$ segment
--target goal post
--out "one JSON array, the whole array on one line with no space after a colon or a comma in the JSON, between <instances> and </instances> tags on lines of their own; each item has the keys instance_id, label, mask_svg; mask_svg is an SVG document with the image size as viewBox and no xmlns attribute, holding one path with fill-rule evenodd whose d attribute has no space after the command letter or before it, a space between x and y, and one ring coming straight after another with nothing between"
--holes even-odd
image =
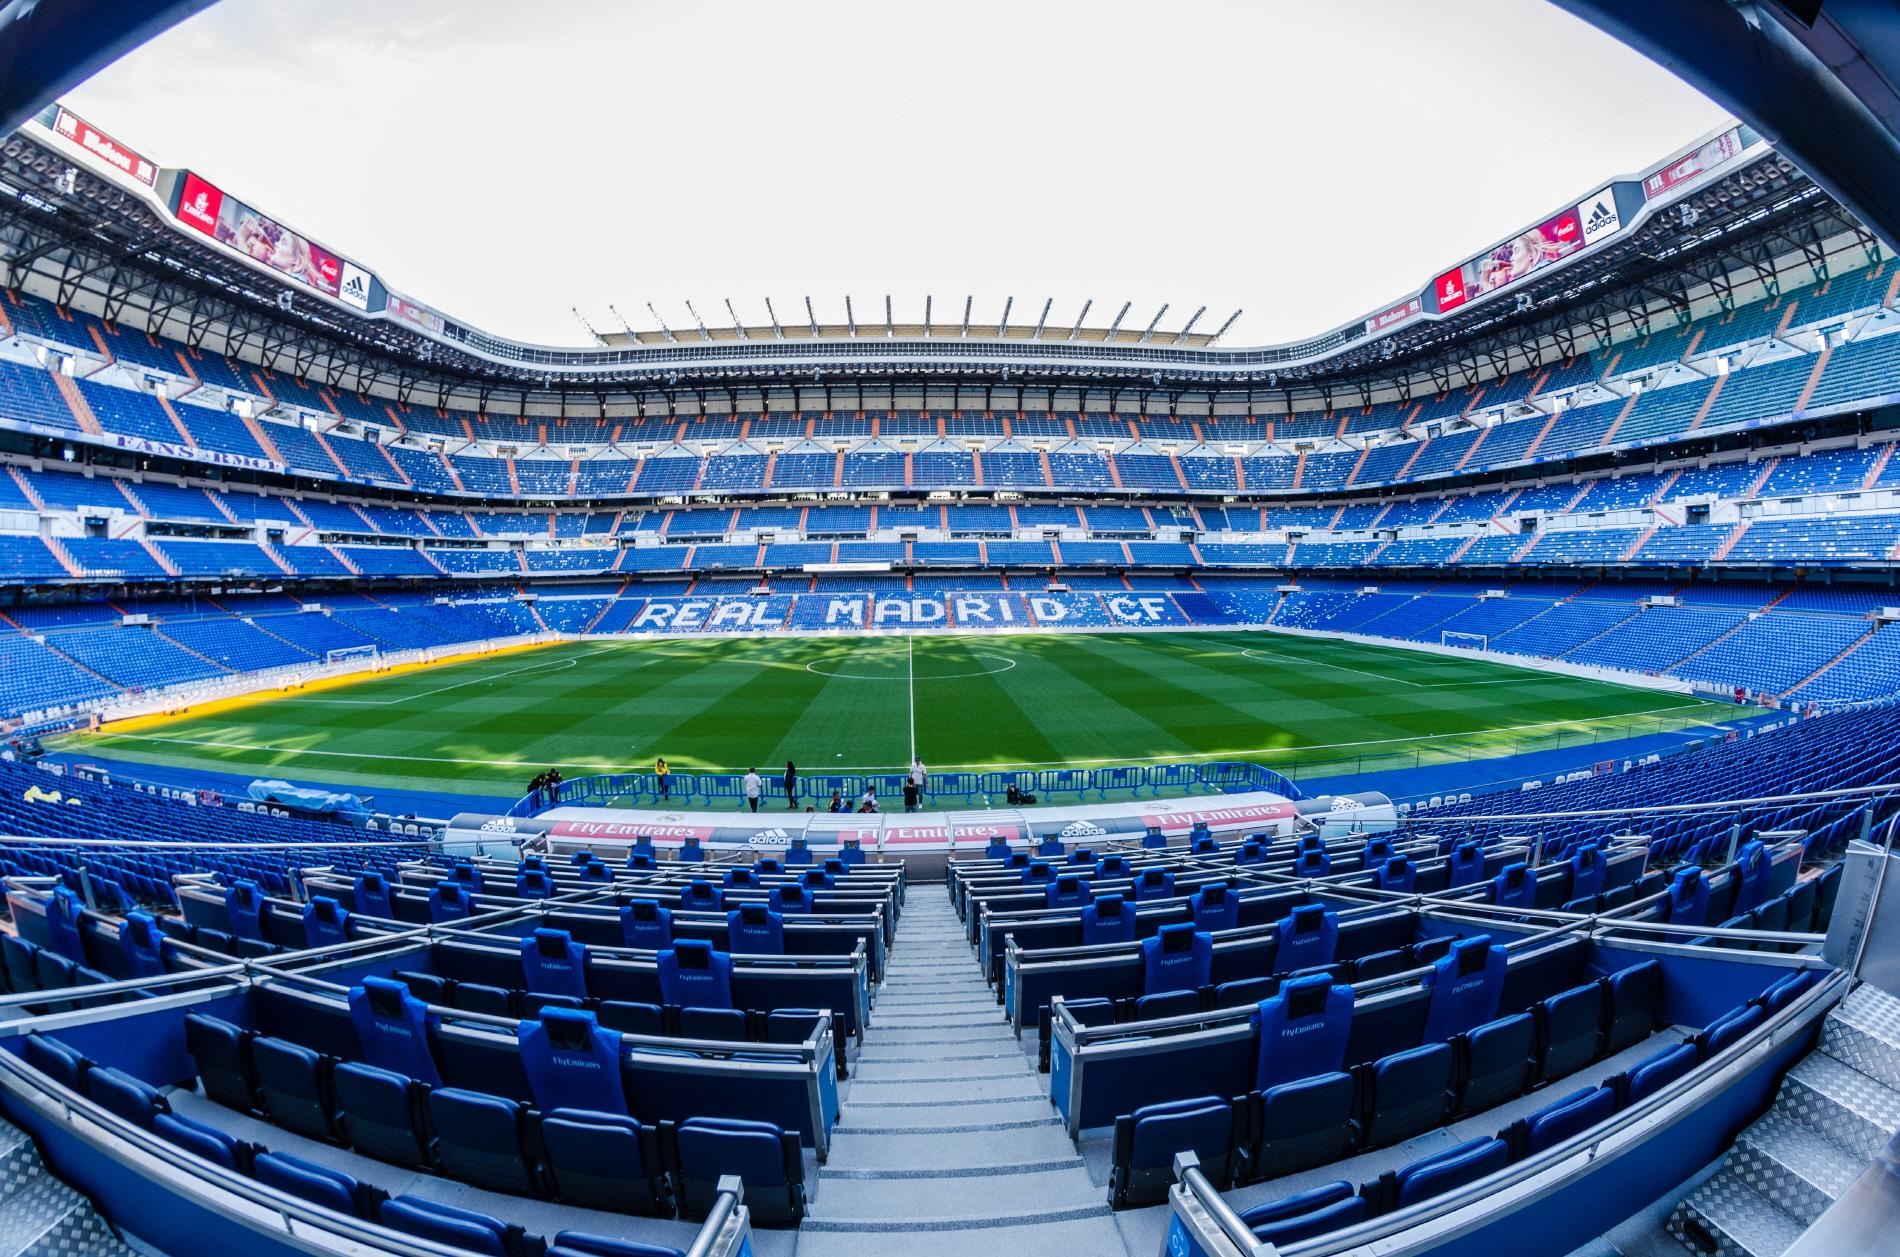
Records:
<instances>
[{"instance_id":1,"label":"goal post","mask_svg":"<svg viewBox=\"0 0 1900 1257\"><path fill-rule=\"evenodd\" d=\"M1441 645L1481 651L1489 651L1489 637L1485 634L1451 631L1441 631Z\"/></svg>"},{"instance_id":2,"label":"goal post","mask_svg":"<svg viewBox=\"0 0 1900 1257\"><path fill-rule=\"evenodd\" d=\"M324 661L326 665L335 665L359 661L376 661L380 655L380 648L373 643L356 646L334 648L326 651Z\"/></svg>"}]
</instances>

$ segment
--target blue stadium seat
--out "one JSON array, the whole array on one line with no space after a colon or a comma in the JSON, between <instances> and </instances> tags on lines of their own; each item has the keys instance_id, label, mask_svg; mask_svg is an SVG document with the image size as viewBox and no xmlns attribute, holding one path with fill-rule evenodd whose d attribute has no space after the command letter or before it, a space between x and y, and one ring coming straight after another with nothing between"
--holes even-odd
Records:
<instances>
[{"instance_id":1,"label":"blue stadium seat","mask_svg":"<svg viewBox=\"0 0 1900 1257\"><path fill-rule=\"evenodd\" d=\"M1627 1071L1624 1092L1624 1105L1632 1105L1656 1093L1687 1074L1697 1063L1697 1049L1693 1042L1685 1041L1663 1049L1645 1058Z\"/></svg>"},{"instance_id":2,"label":"blue stadium seat","mask_svg":"<svg viewBox=\"0 0 1900 1257\"><path fill-rule=\"evenodd\" d=\"M1457 1111L1466 1114L1481 1111L1523 1093L1529 1087L1535 1071L1536 1023L1531 1013L1518 1013L1477 1026L1458 1037L1463 1059Z\"/></svg>"},{"instance_id":3,"label":"blue stadium seat","mask_svg":"<svg viewBox=\"0 0 1900 1257\"><path fill-rule=\"evenodd\" d=\"M1274 960L1274 968L1281 972L1293 972L1332 964L1336 955L1338 926L1336 914L1320 905L1310 904L1297 907L1277 923L1277 948Z\"/></svg>"},{"instance_id":4,"label":"blue stadium seat","mask_svg":"<svg viewBox=\"0 0 1900 1257\"><path fill-rule=\"evenodd\" d=\"M573 1205L625 1212L671 1214L671 1193L662 1169L657 1131L626 1115L559 1108L544 1115L539 1129L551 1186L556 1197Z\"/></svg>"},{"instance_id":5,"label":"blue stadium seat","mask_svg":"<svg viewBox=\"0 0 1900 1257\"><path fill-rule=\"evenodd\" d=\"M539 1178L523 1144L523 1108L510 1099L454 1088L436 1088L428 1094L426 1105L434 1133L433 1148L435 1158L445 1174L489 1190L532 1196Z\"/></svg>"},{"instance_id":6,"label":"blue stadium seat","mask_svg":"<svg viewBox=\"0 0 1900 1257\"><path fill-rule=\"evenodd\" d=\"M1099 898L1081 911L1082 942L1089 946L1120 942L1131 942L1135 939L1136 914L1132 906L1127 904L1122 895L1108 894Z\"/></svg>"},{"instance_id":7,"label":"blue stadium seat","mask_svg":"<svg viewBox=\"0 0 1900 1257\"><path fill-rule=\"evenodd\" d=\"M1268 1179L1322 1165L1345 1155L1357 1143L1357 1126L1353 1117L1355 1086L1351 1075L1340 1072L1321 1074L1249 1093L1251 1142L1246 1158L1248 1180Z\"/></svg>"},{"instance_id":8,"label":"blue stadium seat","mask_svg":"<svg viewBox=\"0 0 1900 1257\"><path fill-rule=\"evenodd\" d=\"M522 1257L522 1228L509 1226L490 1216L413 1196L399 1195L380 1203L377 1219L385 1226L402 1233L430 1240L450 1248L487 1257Z\"/></svg>"},{"instance_id":9,"label":"blue stadium seat","mask_svg":"<svg viewBox=\"0 0 1900 1257\"><path fill-rule=\"evenodd\" d=\"M1656 1029L1662 1006L1664 972L1659 960L1649 959L1610 973L1605 980L1606 1001L1603 1052L1611 1056L1641 1041Z\"/></svg>"},{"instance_id":10,"label":"blue stadium seat","mask_svg":"<svg viewBox=\"0 0 1900 1257\"><path fill-rule=\"evenodd\" d=\"M1452 1045L1438 1042L1390 1055L1363 1067L1363 1089L1365 1096L1364 1139L1367 1146L1374 1147L1399 1142L1436 1127L1443 1121L1451 1098L1455 1059Z\"/></svg>"},{"instance_id":11,"label":"blue stadium seat","mask_svg":"<svg viewBox=\"0 0 1900 1257\"><path fill-rule=\"evenodd\" d=\"M340 1062L332 1070L331 1081L337 1109L337 1134L354 1149L368 1156L400 1165L421 1166L428 1163L422 1137L421 1113L412 1079L393 1071L355 1062Z\"/></svg>"},{"instance_id":12,"label":"blue stadium seat","mask_svg":"<svg viewBox=\"0 0 1900 1257\"><path fill-rule=\"evenodd\" d=\"M1202 1170L1215 1187L1224 1188L1229 1181L1235 1131L1233 1103L1218 1096L1209 1096L1146 1106L1116 1120L1112 1152L1110 1198L1116 1208L1154 1204L1166 1198L1172 1179L1172 1165L1177 1152L1192 1150L1200 1158Z\"/></svg>"},{"instance_id":13,"label":"blue stadium seat","mask_svg":"<svg viewBox=\"0 0 1900 1257\"><path fill-rule=\"evenodd\" d=\"M1151 995L1174 991L1197 990L1208 983L1211 972L1213 945L1212 936L1190 923L1162 926L1155 935L1143 941L1144 993Z\"/></svg>"},{"instance_id":14,"label":"blue stadium seat","mask_svg":"<svg viewBox=\"0 0 1900 1257\"><path fill-rule=\"evenodd\" d=\"M329 1082L330 1060L303 1045L261 1035L250 1042L250 1053L260 1105L273 1123L315 1139L328 1139L332 1132L332 1105Z\"/></svg>"},{"instance_id":15,"label":"blue stadium seat","mask_svg":"<svg viewBox=\"0 0 1900 1257\"><path fill-rule=\"evenodd\" d=\"M557 1234L545 1257L686 1257L685 1253L676 1248L632 1240L571 1231L563 1231Z\"/></svg>"},{"instance_id":16,"label":"blue stadium seat","mask_svg":"<svg viewBox=\"0 0 1900 1257\"><path fill-rule=\"evenodd\" d=\"M1340 1070L1353 1020L1354 994L1352 986L1338 985L1325 973L1288 980L1276 995L1257 1006L1258 1046L1255 1087L1262 1090L1287 1082Z\"/></svg>"},{"instance_id":17,"label":"blue stadium seat","mask_svg":"<svg viewBox=\"0 0 1900 1257\"><path fill-rule=\"evenodd\" d=\"M321 1207L331 1209L348 1216L359 1216L364 1190L358 1180L340 1171L286 1153L261 1151L253 1160L252 1175L261 1183Z\"/></svg>"},{"instance_id":18,"label":"blue stadium seat","mask_svg":"<svg viewBox=\"0 0 1900 1257\"><path fill-rule=\"evenodd\" d=\"M1548 1082L1567 1076L1591 1061L1597 1053L1604 1014L1603 987L1595 982L1567 990L1539 1002L1536 1009L1541 1047L1540 1058L1540 1080Z\"/></svg>"},{"instance_id":19,"label":"blue stadium seat","mask_svg":"<svg viewBox=\"0 0 1900 1257\"><path fill-rule=\"evenodd\" d=\"M156 1116L169 1111L169 1106L159 1090L140 1080L115 1068L96 1066L84 1074L84 1090L88 1098L114 1114L144 1129L151 1130Z\"/></svg>"},{"instance_id":20,"label":"blue stadium seat","mask_svg":"<svg viewBox=\"0 0 1900 1257\"><path fill-rule=\"evenodd\" d=\"M243 1172L248 1169L250 1150L229 1133L182 1115L173 1113L161 1113L155 1116L152 1129L158 1135L174 1145L225 1169Z\"/></svg>"},{"instance_id":21,"label":"blue stadium seat","mask_svg":"<svg viewBox=\"0 0 1900 1257\"><path fill-rule=\"evenodd\" d=\"M1548 1104L1522 1120L1523 1155L1531 1155L1555 1146L1613 1115L1616 1109L1615 1095L1608 1087L1596 1087L1574 1092Z\"/></svg>"},{"instance_id":22,"label":"blue stadium seat","mask_svg":"<svg viewBox=\"0 0 1900 1257\"><path fill-rule=\"evenodd\" d=\"M22 1041L21 1054L26 1063L68 1089L77 1092L83 1092L85 1074L90 1067L85 1057L69 1045L48 1035L36 1033L27 1035Z\"/></svg>"},{"instance_id":23,"label":"blue stadium seat","mask_svg":"<svg viewBox=\"0 0 1900 1257\"><path fill-rule=\"evenodd\" d=\"M1505 1167L1510 1161L1510 1149L1503 1140L1494 1137L1473 1139L1405 1166L1390 1177L1393 1207L1403 1207L1478 1180Z\"/></svg>"},{"instance_id":24,"label":"blue stadium seat","mask_svg":"<svg viewBox=\"0 0 1900 1257\"><path fill-rule=\"evenodd\" d=\"M1247 1209L1239 1215L1258 1240L1278 1246L1287 1245L1347 1227L1364 1220L1368 1213L1368 1202L1357 1193L1350 1182L1341 1180Z\"/></svg>"},{"instance_id":25,"label":"blue stadium seat","mask_svg":"<svg viewBox=\"0 0 1900 1257\"><path fill-rule=\"evenodd\" d=\"M673 1129L671 1158L679 1177L681 1213L690 1218L703 1217L716 1199L718 1178L728 1174L738 1174L745 1183L747 1204L757 1225L795 1225L804 1214L803 1170L797 1136L769 1123L734 1119L690 1118Z\"/></svg>"},{"instance_id":26,"label":"blue stadium seat","mask_svg":"<svg viewBox=\"0 0 1900 1257\"><path fill-rule=\"evenodd\" d=\"M247 1033L231 1023L191 1011L185 1015L185 1042L199 1072L200 1082L207 1097L241 1111L250 1111L256 1105L256 1092L250 1064L250 1039Z\"/></svg>"},{"instance_id":27,"label":"blue stadium seat","mask_svg":"<svg viewBox=\"0 0 1900 1257\"><path fill-rule=\"evenodd\" d=\"M1204 931L1214 931L1231 929L1237 926L1240 903L1238 898L1225 883L1211 883L1204 886L1189 897L1195 928Z\"/></svg>"},{"instance_id":28,"label":"blue stadium seat","mask_svg":"<svg viewBox=\"0 0 1900 1257\"><path fill-rule=\"evenodd\" d=\"M1766 1011L1758 1005L1749 1005L1731 1011L1711 1022L1695 1040L1702 1060L1708 1059L1722 1052L1761 1025L1766 1019Z\"/></svg>"}]
</instances>

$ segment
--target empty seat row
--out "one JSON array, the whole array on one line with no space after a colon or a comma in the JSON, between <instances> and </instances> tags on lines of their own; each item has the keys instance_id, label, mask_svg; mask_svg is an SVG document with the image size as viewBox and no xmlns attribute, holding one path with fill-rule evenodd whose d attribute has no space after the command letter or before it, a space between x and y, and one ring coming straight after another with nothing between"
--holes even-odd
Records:
<instances>
[{"instance_id":1,"label":"empty seat row","mask_svg":"<svg viewBox=\"0 0 1900 1257\"><path fill-rule=\"evenodd\" d=\"M37 1033L22 1040L22 1057L48 1077L121 1118L214 1165L243 1174L306 1202L470 1252L502 1257L684 1257L676 1248L574 1231L558 1233L552 1244L489 1216L415 1196L395 1196L332 1167L240 1140L216 1126L174 1112L160 1090L118 1069L97 1065L62 1041ZM579 1173L573 1193L559 1198L594 1208L635 1211L620 1195L630 1178L621 1168L631 1163L636 1178L642 1163L624 1160L635 1146L618 1139L619 1127L613 1134L577 1151L599 1158L596 1174ZM669 1211L676 1182L689 1209L703 1216L716 1196L716 1180L683 1176L704 1174L701 1136L685 1134L689 1168L677 1179L665 1175L653 1183ZM555 1114L564 1123L580 1127L582 1141L607 1128L599 1114Z\"/></svg>"},{"instance_id":2,"label":"empty seat row","mask_svg":"<svg viewBox=\"0 0 1900 1257\"><path fill-rule=\"evenodd\" d=\"M1661 1048L1602 1084L1567 1093L1491 1136L1468 1140L1386 1173L1356 1189L1345 1179L1241 1211L1240 1217L1259 1240L1282 1246L1309 1239L1473 1183L1518 1161L1559 1146L1624 1110L1648 1100L1731 1047L1816 984L1816 972L1805 970L1788 974L1751 1001L1715 1018L1702 1032Z\"/></svg>"},{"instance_id":3,"label":"empty seat row","mask_svg":"<svg viewBox=\"0 0 1900 1257\"><path fill-rule=\"evenodd\" d=\"M433 1086L376 1065L332 1059L288 1040L250 1034L227 1022L195 1013L186 1018L186 1041L207 1097L307 1137L346 1145L365 1155L406 1167L430 1170L493 1191L552 1199L594 1208L671 1215L676 1203L689 1216L703 1216L721 1174L742 1175L756 1222L795 1225L804 1209L803 1166L797 1134L767 1123L711 1117L646 1124L626 1114L559 1108L544 1113L511 1099L461 1088Z\"/></svg>"},{"instance_id":4,"label":"empty seat row","mask_svg":"<svg viewBox=\"0 0 1900 1257\"><path fill-rule=\"evenodd\" d=\"M1622 1051L1654 1033L1662 1004L1664 975L1659 961L1647 960L1545 998L1529 1009L1490 1020L1445 1039L1355 1065L1338 1061L1344 1032L1340 1017L1318 1002L1330 980L1311 976L1294 980L1274 1002L1262 1002L1259 1017L1303 1036L1296 1061L1319 1069L1281 1081L1293 1066L1283 1062L1270 1069L1264 1047L1259 1088L1232 1099L1210 1096L1146 1106L1116 1120L1109 1199L1118 1207L1152 1203L1164 1197L1174 1153L1190 1148L1200 1154L1203 1170L1217 1186L1251 1182L1305 1170L1359 1151L1394 1144L1560 1080L1602 1056ZM1333 987L1333 1000L1350 1006L1349 988ZM1341 1036L1330 1052L1322 1044L1331 1035Z\"/></svg>"}]
</instances>

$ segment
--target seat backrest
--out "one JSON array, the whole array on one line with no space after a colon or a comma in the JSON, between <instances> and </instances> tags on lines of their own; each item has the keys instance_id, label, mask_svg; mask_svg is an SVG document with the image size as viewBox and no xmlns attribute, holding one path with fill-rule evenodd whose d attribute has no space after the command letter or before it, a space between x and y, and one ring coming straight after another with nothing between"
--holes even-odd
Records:
<instances>
[{"instance_id":1,"label":"seat backrest","mask_svg":"<svg viewBox=\"0 0 1900 1257\"><path fill-rule=\"evenodd\" d=\"M621 908L619 915L623 940L628 947L649 950L658 950L670 945L672 938L672 912L656 899L633 899Z\"/></svg>"},{"instance_id":2,"label":"seat backrest","mask_svg":"<svg viewBox=\"0 0 1900 1257\"><path fill-rule=\"evenodd\" d=\"M1494 1137L1474 1139L1408 1165L1397 1172L1395 1206L1402 1207L1469 1183L1501 1169L1510 1162L1509 1147L1503 1140Z\"/></svg>"},{"instance_id":3,"label":"seat backrest","mask_svg":"<svg viewBox=\"0 0 1900 1257\"><path fill-rule=\"evenodd\" d=\"M1613 1115L1616 1105L1614 1094L1606 1087L1599 1086L1572 1093L1542 1108L1525 1119L1526 1142L1525 1149L1527 1155L1555 1146Z\"/></svg>"},{"instance_id":4,"label":"seat backrest","mask_svg":"<svg viewBox=\"0 0 1900 1257\"><path fill-rule=\"evenodd\" d=\"M392 1229L486 1257L508 1257L507 1228L494 1218L419 1198L402 1195L381 1202L378 1220Z\"/></svg>"},{"instance_id":5,"label":"seat backrest","mask_svg":"<svg viewBox=\"0 0 1900 1257\"><path fill-rule=\"evenodd\" d=\"M434 1086L442 1082L430 1048L428 1007L413 995L405 983L368 976L360 985L351 988L347 998L360 1052L369 1063Z\"/></svg>"},{"instance_id":6,"label":"seat backrest","mask_svg":"<svg viewBox=\"0 0 1900 1257\"><path fill-rule=\"evenodd\" d=\"M1711 889L1708 880L1700 868L1689 868L1678 871L1668 890L1669 924L1704 925L1708 911Z\"/></svg>"},{"instance_id":7,"label":"seat backrest","mask_svg":"<svg viewBox=\"0 0 1900 1257\"><path fill-rule=\"evenodd\" d=\"M749 1187L783 1186L786 1182L780 1129L768 1123L731 1119L690 1118L680 1124L674 1136L681 1173L688 1178L714 1179L723 1174L739 1174Z\"/></svg>"},{"instance_id":8,"label":"seat backrest","mask_svg":"<svg viewBox=\"0 0 1900 1257\"><path fill-rule=\"evenodd\" d=\"M1082 909L1082 942L1089 946L1109 943L1134 941L1137 916L1132 906L1127 904L1122 895L1104 895Z\"/></svg>"},{"instance_id":9,"label":"seat backrest","mask_svg":"<svg viewBox=\"0 0 1900 1257\"><path fill-rule=\"evenodd\" d=\"M1696 1064L1696 1048L1692 1042L1682 1042L1646 1057L1629 1070L1625 1104L1633 1104L1658 1092L1689 1072Z\"/></svg>"},{"instance_id":10,"label":"seat backrest","mask_svg":"<svg viewBox=\"0 0 1900 1257\"><path fill-rule=\"evenodd\" d=\"M530 992L586 998L588 993L585 972L587 953L585 945L575 942L568 931L538 927L529 937L521 940L520 952L526 988Z\"/></svg>"},{"instance_id":11,"label":"seat backrest","mask_svg":"<svg viewBox=\"0 0 1900 1257\"><path fill-rule=\"evenodd\" d=\"M733 953L756 955L783 955L785 950L783 915L770 910L768 904L746 903L727 913L728 945Z\"/></svg>"},{"instance_id":12,"label":"seat backrest","mask_svg":"<svg viewBox=\"0 0 1900 1257\"><path fill-rule=\"evenodd\" d=\"M1259 1035L1255 1087L1261 1090L1296 1079L1338 1071L1342 1065L1354 1007L1354 991L1349 985L1335 985L1329 976L1320 974L1287 982L1278 994L1256 1006Z\"/></svg>"},{"instance_id":13,"label":"seat backrest","mask_svg":"<svg viewBox=\"0 0 1900 1257\"><path fill-rule=\"evenodd\" d=\"M538 1022L522 1022L517 1035L522 1061L537 1108L545 1112L561 1107L623 1113L627 1107L621 1079L621 1035L617 1032L600 1027L593 1013L575 1009L553 1007L541 1009Z\"/></svg>"},{"instance_id":14,"label":"seat backrest","mask_svg":"<svg viewBox=\"0 0 1900 1257\"><path fill-rule=\"evenodd\" d=\"M704 941L681 939L657 955L657 968L663 1003L685 1006L732 1008L731 983L731 959L729 954L716 951Z\"/></svg>"},{"instance_id":15,"label":"seat backrest","mask_svg":"<svg viewBox=\"0 0 1900 1257\"><path fill-rule=\"evenodd\" d=\"M144 1129L152 1129L154 1117L170 1108L161 1093L141 1080L114 1068L100 1066L89 1070L84 1077L84 1088L88 1097L105 1109Z\"/></svg>"},{"instance_id":16,"label":"seat backrest","mask_svg":"<svg viewBox=\"0 0 1900 1257\"><path fill-rule=\"evenodd\" d=\"M1207 931L1234 929L1238 924L1240 902L1228 884L1218 882L1204 885L1189 898L1196 928Z\"/></svg>"},{"instance_id":17,"label":"seat backrest","mask_svg":"<svg viewBox=\"0 0 1900 1257\"><path fill-rule=\"evenodd\" d=\"M1435 962L1426 983L1430 989L1430 1003L1422 1042L1439 1042L1496 1017L1509 959L1503 947L1493 946L1486 935L1457 940L1447 955Z\"/></svg>"},{"instance_id":18,"label":"seat backrest","mask_svg":"<svg viewBox=\"0 0 1900 1257\"><path fill-rule=\"evenodd\" d=\"M1517 862L1505 866L1493 880L1493 902L1499 906L1506 907L1530 908L1534 906L1537 892L1537 881L1528 864Z\"/></svg>"},{"instance_id":19,"label":"seat backrest","mask_svg":"<svg viewBox=\"0 0 1900 1257\"><path fill-rule=\"evenodd\" d=\"M1156 994L1168 991L1193 990L1208 984L1212 962L1212 936L1191 923L1162 926L1156 935L1143 941L1144 994Z\"/></svg>"},{"instance_id":20,"label":"seat backrest","mask_svg":"<svg viewBox=\"0 0 1900 1257\"><path fill-rule=\"evenodd\" d=\"M356 1214L357 1180L339 1171L284 1153L263 1152L256 1157L252 1169L253 1176L260 1182L314 1204L352 1216Z\"/></svg>"},{"instance_id":21,"label":"seat backrest","mask_svg":"<svg viewBox=\"0 0 1900 1257\"><path fill-rule=\"evenodd\" d=\"M1283 973L1332 964L1337 947L1338 923L1336 914L1314 903L1297 907L1287 916L1280 920L1277 927L1278 939L1273 968Z\"/></svg>"}]
</instances>

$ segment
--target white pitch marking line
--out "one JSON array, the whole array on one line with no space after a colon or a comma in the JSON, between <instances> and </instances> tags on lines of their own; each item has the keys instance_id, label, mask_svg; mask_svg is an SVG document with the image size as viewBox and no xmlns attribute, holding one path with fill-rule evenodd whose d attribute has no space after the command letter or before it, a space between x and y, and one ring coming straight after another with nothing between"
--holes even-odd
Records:
<instances>
[{"instance_id":1,"label":"white pitch marking line","mask_svg":"<svg viewBox=\"0 0 1900 1257\"><path fill-rule=\"evenodd\" d=\"M487 681L494 681L508 676L544 668L555 670L576 666L581 658L577 656L562 660L549 660L422 691L396 698L379 700L305 697L299 701L327 705L365 705L372 706L395 705ZM598 649L584 653L592 655L604 652Z\"/></svg>"},{"instance_id":2,"label":"white pitch marking line","mask_svg":"<svg viewBox=\"0 0 1900 1257\"><path fill-rule=\"evenodd\" d=\"M1073 758L1055 761L939 765L937 771L1006 771L1048 767L1223 760L1255 755L1279 755L1475 737L1561 727L1587 729L1600 722L1592 721L1553 721L1485 729L1466 734L1420 735L1336 743L1129 757ZM278 747L214 740L173 738L131 733L105 733L101 739L121 739L218 749L367 760L450 764L516 768L532 763L546 766L545 761L432 757ZM1703 706L1698 701L1603 718L1613 720L1646 716ZM830 772L885 772L904 766L836 766ZM565 764L555 766L592 768L604 772L637 770L630 766L617 768L596 763ZM1679 734L1687 730L1661 731Z\"/></svg>"}]
</instances>

